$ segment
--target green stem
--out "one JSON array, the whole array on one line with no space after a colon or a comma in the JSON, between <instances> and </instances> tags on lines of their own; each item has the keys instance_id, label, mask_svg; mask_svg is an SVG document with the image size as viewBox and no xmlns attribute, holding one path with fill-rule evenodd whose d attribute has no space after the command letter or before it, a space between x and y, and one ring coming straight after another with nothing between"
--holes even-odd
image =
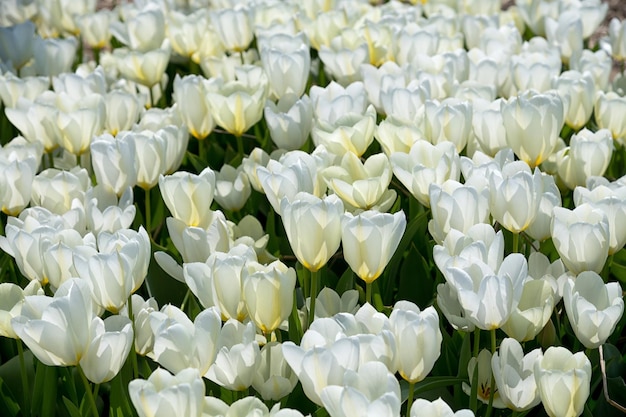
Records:
<instances>
[{"instance_id":1,"label":"green stem","mask_svg":"<svg viewBox=\"0 0 626 417\"><path fill-rule=\"evenodd\" d=\"M244 54L243 56L243 51L240 51L240 57L241 65L245 65Z\"/></svg>"},{"instance_id":2,"label":"green stem","mask_svg":"<svg viewBox=\"0 0 626 417\"><path fill-rule=\"evenodd\" d=\"M48 153L47 151L47 155L49 166L49 168L54 168L54 160L53 151L49 151Z\"/></svg>"},{"instance_id":3,"label":"green stem","mask_svg":"<svg viewBox=\"0 0 626 417\"><path fill-rule=\"evenodd\" d=\"M150 101L150 107L155 107L155 100L153 89L154 86L150 86L152 87L149 87Z\"/></svg>"},{"instance_id":4,"label":"green stem","mask_svg":"<svg viewBox=\"0 0 626 417\"><path fill-rule=\"evenodd\" d=\"M100 58L101 48L93 48L94 59L97 66L100 62Z\"/></svg>"},{"instance_id":5,"label":"green stem","mask_svg":"<svg viewBox=\"0 0 626 417\"><path fill-rule=\"evenodd\" d=\"M244 155L244 152L243 139L241 135L237 136L236 135L237 146L237 150L239 157L240 155L242 159Z\"/></svg>"},{"instance_id":6,"label":"green stem","mask_svg":"<svg viewBox=\"0 0 626 417\"><path fill-rule=\"evenodd\" d=\"M128 307L128 312L129 318L131 322L133 333L133 342L132 347L130 352L131 360L133 371L133 379L137 379L139 375L137 359L137 355L135 347L136 329L134 318L134 315L132 301L132 293L128 299L127 305Z\"/></svg>"},{"instance_id":7,"label":"green stem","mask_svg":"<svg viewBox=\"0 0 626 417\"><path fill-rule=\"evenodd\" d=\"M519 250L519 233L513 233L513 250L512 248L513 253L517 253Z\"/></svg>"},{"instance_id":8,"label":"green stem","mask_svg":"<svg viewBox=\"0 0 626 417\"><path fill-rule=\"evenodd\" d=\"M79 364L77 367L85 389L85 394L87 395L91 410L94 417L99 417L99 416L94 396L89 382L83 371L81 366Z\"/></svg>"},{"instance_id":9,"label":"green stem","mask_svg":"<svg viewBox=\"0 0 626 417\"><path fill-rule=\"evenodd\" d=\"M486 412L485 417L490 417L493 409L493 402L496 388L495 383L495 379L492 372L490 379L490 387L488 407ZM492 356L496 351L496 329L492 329L490 332L491 336L491 348Z\"/></svg>"},{"instance_id":10,"label":"green stem","mask_svg":"<svg viewBox=\"0 0 626 417\"><path fill-rule=\"evenodd\" d=\"M151 208L150 193L150 189L146 189L145 192L144 204L145 214L144 212L145 217L146 229L149 235L151 236Z\"/></svg>"},{"instance_id":11,"label":"green stem","mask_svg":"<svg viewBox=\"0 0 626 417\"><path fill-rule=\"evenodd\" d=\"M30 415L30 401L28 397L29 389L28 378L26 368L22 343L21 339L16 339L17 348L19 357L20 368L21 372L22 387L23 393L23 407L24 411L23 415L27 416Z\"/></svg>"},{"instance_id":12,"label":"green stem","mask_svg":"<svg viewBox=\"0 0 626 417\"><path fill-rule=\"evenodd\" d=\"M314 319L315 307L318 290L318 286L319 282L320 274L319 270L315 271L312 271L310 277L311 275L310 308L308 322L308 327L310 327Z\"/></svg>"},{"instance_id":13,"label":"green stem","mask_svg":"<svg viewBox=\"0 0 626 417\"><path fill-rule=\"evenodd\" d=\"M410 415L411 409L413 402L415 386L415 383L411 382L410 381L409 386L406 414L407 417Z\"/></svg>"},{"instance_id":14,"label":"green stem","mask_svg":"<svg viewBox=\"0 0 626 417\"><path fill-rule=\"evenodd\" d=\"M189 300L190 294L191 294L191 290L188 288L182 301L180 309L184 312L185 310L186 305Z\"/></svg>"},{"instance_id":15,"label":"green stem","mask_svg":"<svg viewBox=\"0 0 626 417\"><path fill-rule=\"evenodd\" d=\"M479 328L475 328L474 335L474 346L473 357L478 357L480 341L480 330Z\"/></svg>"},{"instance_id":16,"label":"green stem","mask_svg":"<svg viewBox=\"0 0 626 417\"><path fill-rule=\"evenodd\" d=\"M365 292L366 298L366 302L372 305L372 284L368 282L366 282L366 294Z\"/></svg>"}]
</instances>

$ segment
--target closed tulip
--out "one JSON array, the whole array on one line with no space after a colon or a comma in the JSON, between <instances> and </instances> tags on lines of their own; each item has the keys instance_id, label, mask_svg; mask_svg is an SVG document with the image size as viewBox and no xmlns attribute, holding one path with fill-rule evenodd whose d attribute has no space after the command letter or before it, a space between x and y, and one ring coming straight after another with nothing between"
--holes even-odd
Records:
<instances>
[{"instance_id":1,"label":"closed tulip","mask_svg":"<svg viewBox=\"0 0 626 417\"><path fill-rule=\"evenodd\" d=\"M153 349L148 355L162 366L172 372L176 373L190 367L197 369L200 374L205 377L216 356L218 347L218 338L221 327L221 320L218 310L214 308L203 310L192 322L183 311L172 305L166 305L158 312L150 313L150 326L154 335L154 342Z\"/></svg>"},{"instance_id":2,"label":"closed tulip","mask_svg":"<svg viewBox=\"0 0 626 417\"><path fill-rule=\"evenodd\" d=\"M583 204L572 210L560 207L554 207L551 229L551 234L555 247L567 269L575 275L583 271L594 271L599 273L602 269L608 256L610 244L610 231L607 216L603 211L594 208L589 204Z\"/></svg>"},{"instance_id":3,"label":"closed tulip","mask_svg":"<svg viewBox=\"0 0 626 417\"><path fill-rule=\"evenodd\" d=\"M410 417L474 417L474 413L468 409L464 409L460 410L455 413L449 405L440 397L432 402L422 398L417 398L412 405L410 412Z\"/></svg>"},{"instance_id":4,"label":"closed tulip","mask_svg":"<svg viewBox=\"0 0 626 417\"><path fill-rule=\"evenodd\" d=\"M391 214L374 211L366 211L354 216L349 213L344 213L341 221L342 243L344 258L353 271L369 285L380 276L393 255L403 235L406 225L406 217L402 211Z\"/></svg>"},{"instance_id":5,"label":"closed tulip","mask_svg":"<svg viewBox=\"0 0 626 417\"><path fill-rule=\"evenodd\" d=\"M64 214L71 209L76 199L83 205L85 193L90 185L87 169L76 167L70 171L66 171L53 168L46 169L38 174L33 181L31 199L33 204L39 206L46 208L51 211L58 214Z\"/></svg>"},{"instance_id":6,"label":"closed tulip","mask_svg":"<svg viewBox=\"0 0 626 417\"><path fill-rule=\"evenodd\" d=\"M136 94L130 93L120 90L114 90L104 95L106 110L106 117L104 127L111 135L116 136L118 132L131 129L134 124L138 121L142 107L139 99Z\"/></svg>"},{"instance_id":7,"label":"closed tulip","mask_svg":"<svg viewBox=\"0 0 626 417\"><path fill-rule=\"evenodd\" d=\"M604 283L603 279L597 273L590 271L583 271L574 279L568 278L563 290L563 298L568 318L576 336L587 349L594 349L605 343L608 338L613 332L624 311L624 302L622 296L622 288L618 282Z\"/></svg>"},{"instance_id":8,"label":"closed tulip","mask_svg":"<svg viewBox=\"0 0 626 417\"><path fill-rule=\"evenodd\" d=\"M227 50L235 52L241 52L246 50L253 39L254 35L249 14L250 10L245 7L237 7L235 8L226 8L212 13L211 20L216 31L222 43Z\"/></svg>"},{"instance_id":9,"label":"closed tulip","mask_svg":"<svg viewBox=\"0 0 626 417\"><path fill-rule=\"evenodd\" d=\"M435 146L425 140L419 140L413 144L408 154L400 152L393 153L390 158L394 174L419 202L426 207L430 207L429 188L432 183L443 184L448 178L456 181L460 180L460 168L459 155L454 145L450 142L443 142Z\"/></svg>"},{"instance_id":10,"label":"closed tulip","mask_svg":"<svg viewBox=\"0 0 626 417\"><path fill-rule=\"evenodd\" d=\"M341 338L328 347L320 346L305 350L291 342L283 342L283 353L286 361L298 377L306 396L315 403L322 407L323 403L320 396L323 389L330 385L342 385L346 369L354 371L358 370L359 360L359 342L354 338Z\"/></svg>"},{"instance_id":11,"label":"closed tulip","mask_svg":"<svg viewBox=\"0 0 626 417\"><path fill-rule=\"evenodd\" d=\"M440 102L436 100L430 100L425 102L424 133L426 137L431 143L436 144L446 141L452 142L460 153L465 147L472 131L472 113L473 109L470 102L452 98L448 98Z\"/></svg>"},{"instance_id":12,"label":"closed tulip","mask_svg":"<svg viewBox=\"0 0 626 417\"><path fill-rule=\"evenodd\" d=\"M423 135L420 129L412 124L407 124L392 116L389 116L380 122L377 127L374 136L382 148L383 152L389 157L396 152L409 153L412 145L417 141L423 139Z\"/></svg>"},{"instance_id":13,"label":"closed tulip","mask_svg":"<svg viewBox=\"0 0 626 417\"><path fill-rule=\"evenodd\" d=\"M272 101L267 101L264 111L264 115L270 134L271 139L278 148L290 151L301 148L307 140L312 129L313 117L313 110L311 100L306 94L300 97L292 94L284 94L275 105Z\"/></svg>"},{"instance_id":14,"label":"closed tulip","mask_svg":"<svg viewBox=\"0 0 626 417\"><path fill-rule=\"evenodd\" d=\"M94 137L90 146L92 167L98 184L110 187L117 195L121 195L128 187L133 187L137 182L136 153L135 143L129 135L120 135L119 139L105 133L103 135Z\"/></svg>"},{"instance_id":15,"label":"closed tulip","mask_svg":"<svg viewBox=\"0 0 626 417\"><path fill-rule=\"evenodd\" d=\"M609 247L609 255L615 254L623 248L626 241L626 227L620 220L626 213L626 187L621 186L618 182L612 186L608 186L600 184L596 185L590 184L590 188L578 187L574 190L574 201L577 207L585 203L590 203L592 207L602 210L606 214L609 225L610 244Z\"/></svg>"},{"instance_id":16,"label":"closed tulip","mask_svg":"<svg viewBox=\"0 0 626 417\"><path fill-rule=\"evenodd\" d=\"M341 215L343 211L343 205L340 199L334 195L328 196L322 199L307 193L298 193L292 202L284 197L281 202L281 215L287 236L293 251L299 262L312 272L317 271L327 263L330 258L337 250L341 241Z\"/></svg>"},{"instance_id":17,"label":"closed tulip","mask_svg":"<svg viewBox=\"0 0 626 417\"><path fill-rule=\"evenodd\" d=\"M133 16L126 19L123 22L115 21L110 25L110 29L113 35L122 43L134 51L141 52L147 52L159 48L163 42L165 35L165 20L163 12L161 8L154 4L148 4L142 9L137 11Z\"/></svg>"},{"instance_id":18,"label":"closed tulip","mask_svg":"<svg viewBox=\"0 0 626 417\"><path fill-rule=\"evenodd\" d=\"M464 265L460 264L456 267L447 267L448 282L456 289L459 301L466 314L474 323L478 327L484 330L491 330L499 328L506 323L513 311L518 305L523 291L523 283L527 275L527 263L525 257L517 252L507 256L502 262L497 272L481 262L466 261ZM497 294L497 296L490 296L486 294Z\"/></svg>"},{"instance_id":19,"label":"closed tulip","mask_svg":"<svg viewBox=\"0 0 626 417\"><path fill-rule=\"evenodd\" d=\"M215 189L214 199L225 210L234 211L238 211L243 208L251 194L251 186L247 175L241 167L235 168L225 163L216 174Z\"/></svg>"},{"instance_id":20,"label":"closed tulip","mask_svg":"<svg viewBox=\"0 0 626 417\"><path fill-rule=\"evenodd\" d=\"M76 278L68 281L58 290L54 297L41 296L37 295L26 297L20 315L11 320L12 327L16 334L26 345L37 359L48 366L76 366L85 355L92 341L92 331L101 324L102 320L94 314L90 291L88 283L80 279Z\"/></svg>"},{"instance_id":21,"label":"closed tulip","mask_svg":"<svg viewBox=\"0 0 626 417\"><path fill-rule=\"evenodd\" d=\"M573 129L578 130L584 126L591 116L593 111L596 87L594 83L593 76L588 72L584 74L573 70L564 72L557 78L553 81L553 85L563 99L565 111L565 123Z\"/></svg>"},{"instance_id":22,"label":"closed tulip","mask_svg":"<svg viewBox=\"0 0 626 417\"><path fill-rule=\"evenodd\" d=\"M293 294L296 282L296 274L294 268L289 268L278 260L266 266L253 262L248 262L242 272L242 288L244 301L250 317L255 324L264 334L269 335L281 325L289 316L292 310L293 300Z\"/></svg>"},{"instance_id":23,"label":"closed tulip","mask_svg":"<svg viewBox=\"0 0 626 417\"><path fill-rule=\"evenodd\" d=\"M238 80L225 82L219 78L215 81L217 85L215 91L207 91L206 95L209 110L217 124L235 136L240 136L261 119L263 115L263 110L267 94L268 79L261 67L243 66L235 70Z\"/></svg>"},{"instance_id":24,"label":"closed tulip","mask_svg":"<svg viewBox=\"0 0 626 417\"><path fill-rule=\"evenodd\" d=\"M159 187L164 201L174 218L183 221L186 225L194 227L207 227L211 219L210 207L213 200L215 189L215 174L210 168L206 168L199 175L180 171L170 175L165 176L159 175Z\"/></svg>"},{"instance_id":25,"label":"closed tulip","mask_svg":"<svg viewBox=\"0 0 626 417\"><path fill-rule=\"evenodd\" d=\"M218 338L217 355L213 364L206 375L207 378L219 385L233 391L242 391L251 386L260 356L260 350L258 344L255 339L255 325L251 322L243 324L235 320L231 319L224 324Z\"/></svg>"},{"instance_id":26,"label":"closed tulip","mask_svg":"<svg viewBox=\"0 0 626 417\"><path fill-rule=\"evenodd\" d=\"M360 157L365 153L371 143L373 142L376 123L376 110L371 104L363 113L350 113L337 117L334 122L330 123L318 118L312 129L311 134L313 141L316 146L323 145L331 152L337 155L342 155L347 152L351 152Z\"/></svg>"},{"instance_id":27,"label":"closed tulip","mask_svg":"<svg viewBox=\"0 0 626 417\"><path fill-rule=\"evenodd\" d=\"M539 94L525 93L503 102L501 107L504 124L506 130L507 142L519 158L524 161L532 168L537 166L552 154L556 146L560 131L564 123L563 114L563 104L561 98L554 94Z\"/></svg>"},{"instance_id":28,"label":"closed tulip","mask_svg":"<svg viewBox=\"0 0 626 417\"><path fill-rule=\"evenodd\" d=\"M300 37L296 36L292 37L285 34L276 34L265 39L266 47L261 47L260 52L262 64L268 76L270 85L270 93L272 98L279 99L286 95L292 94L300 98L305 90L311 65L311 60L308 46Z\"/></svg>"},{"instance_id":29,"label":"closed tulip","mask_svg":"<svg viewBox=\"0 0 626 417\"><path fill-rule=\"evenodd\" d=\"M132 323L129 318L123 316L115 315L107 318L103 321L98 321L92 332L91 341L84 356L80 359L80 365L84 372L87 379L96 384L100 384L111 380L118 374L126 360L130 351L134 346L134 339Z\"/></svg>"},{"instance_id":30,"label":"closed tulip","mask_svg":"<svg viewBox=\"0 0 626 417\"><path fill-rule=\"evenodd\" d=\"M33 101L42 93L48 89L50 85L50 78L42 76L18 77L10 72L0 75L0 80L3 80L0 84L0 97L3 103L6 108L14 108L17 104L18 98L22 97L27 100Z\"/></svg>"},{"instance_id":31,"label":"closed tulip","mask_svg":"<svg viewBox=\"0 0 626 417\"><path fill-rule=\"evenodd\" d=\"M25 297L31 295L45 295L38 281L32 281L23 289L18 285L11 283L0 283L0 336L17 339L18 337L11 325L11 319L20 315Z\"/></svg>"},{"instance_id":32,"label":"closed tulip","mask_svg":"<svg viewBox=\"0 0 626 417\"><path fill-rule=\"evenodd\" d=\"M547 323L551 316L555 305L555 298L554 291L547 279L532 279L525 282L520 300L517 306L512 312L509 318L501 329L510 337L515 339L520 342L534 339L544 327Z\"/></svg>"},{"instance_id":33,"label":"closed tulip","mask_svg":"<svg viewBox=\"0 0 626 417\"><path fill-rule=\"evenodd\" d=\"M10 216L16 216L30 203L32 185L37 171L38 162L33 156L22 160L14 159L12 161L4 158L0 158L0 169L3 174L0 178L0 210Z\"/></svg>"},{"instance_id":34,"label":"closed tulip","mask_svg":"<svg viewBox=\"0 0 626 417\"><path fill-rule=\"evenodd\" d=\"M400 386L397 380L381 362L368 362L361 365L357 372L347 369L344 378L343 385L329 385L321 391L321 398L324 405L331 417L366 416L374 415L382 417L388 416L390 417L400 415Z\"/></svg>"},{"instance_id":35,"label":"closed tulip","mask_svg":"<svg viewBox=\"0 0 626 417\"><path fill-rule=\"evenodd\" d=\"M599 91L596 95L594 111L594 116L599 128L606 128L611 132L613 139L618 141L623 144L626 143L626 120L619 116L626 108L626 99L613 92L607 92Z\"/></svg>"},{"instance_id":36,"label":"closed tulip","mask_svg":"<svg viewBox=\"0 0 626 417\"><path fill-rule=\"evenodd\" d=\"M573 189L579 186L585 186L588 178L595 176L603 176L609 165L613 152L614 145L612 136L610 131L606 129L600 129L595 132L591 132L586 128L571 136L569 146L558 152L556 156L557 166L557 172L559 177L569 189Z\"/></svg>"},{"instance_id":37,"label":"closed tulip","mask_svg":"<svg viewBox=\"0 0 626 417\"><path fill-rule=\"evenodd\" d=\"M428 225L428 230L437 243L441 243L452 228L464 233L476 224L489 222L489 190L485 188L480 191L469 185L464 185L454 180L447 180L441 186L436 184L431 185L429 192L432 217Z\"/></svg>"},{"instance_id":38,"label":"closed tulip","mask_svg":"<svg viewBox=\"0 0 626 417\"><path fill-rule=\"evenodd\" d=\"M122 77L146 87L152 88L162 81L171 53L171 48L167 40L162 47L149 50L144 52L125 48L116 48L113 53L114 58L118 69Z\"/></svg>"},{"instance_id":39,"label":"closed tulip","mask_svg":"<svg viewBox=\"0 0 626 417\"><path fill-rule=\"evenodd\" d=\"M256 369L253 381L252 386L260 395L265 401L269 400L278 401L292 392L298 381L297 377L286 361L282 352L282 344L275 342L271 342L264 345L261 350L258 365Z\"/></svg>"},{"instance_id":40,"label":"closed tulip","mask_svg":"<svg viewBox=\"0 0 626 417\"><path fill-rule=\"evenodd\" d=\"M186 368L172 376L166 369L159 368L152 372L147 380L139 379L132 380L129 384L128 390L132 403L140 417L163 417L175 415L182 415L190 417L201 417L205 392L204 383L196 369Z\"/></svg>"},{"instance_id":41,"label":"closed tulip","mask_svg":"<svg viewBox=\"0 0 626 417\"><path fill-rule=\"evenodd\" d=\"M563 347L550 347L545 352L542 358L538 358L534 364L534 373L541 400L547 413L551 417L576 417L581 415L590 392L590 385L592 373L591 363L583 351L573 354L567 349Z\"/></svg>"},{"instance_id":42,"label":"closed tulip","mask_svg":"<svg viewBox=\"0 0 626 417\"><path fill-rule=\"evenodd\" d=\"M172 97L177 104L177 108L182 120L187 126L191 135L198 139L205 139L212 131L215 126L215 121L210 111L207 95L208 91L217 91L217 84L213 78L211 82L203 77L194 75L187 75L183 77L176 75L173 85L174 89Z\"/></svg>"},{"instance_id":43,"label":"closed tulip","mask_svg":"<svg viewBox=\"0 0 626 417\"><path fill-rule=\"evenodd\" d=\"M439 326L439 317L434 307L429 307L422 312L415 304L405 301L400 301L395 304L389 319L391 327L396 338L398 371L404 380L412 384L421 381L430 373L441 352L442 335Z\"/></svg>"},{"instance_id":44,"label":"closed tulip","mask_svg":"<svg viewBox=\"0 0 626 417\"><path fill-rule=\"evenodd\" d=\"M534 219L540 203L543 190L542 173L537 167L532 175L528 165L523 160L506 164L501 171L497 170L491 173L489 180L490 186L490 207L493 218L506 229L514 233L519 233L527 229Z\"/></svg>"},{"instance_id":45,"label":"closed tulip","mask_svg":"<svg viewBox=\"0 0 626 417\"><path fill-rule=\"evenodd\" d=\"M491 366L500 398L507 407L518 412L528 410L538 405L541 401L537 387L534 374L534 362L542 357L541 349L536 349L525 355L519 342L514 339L506 338L501 342L499 350L491 357Z\"/></svg>"}]
</instances>

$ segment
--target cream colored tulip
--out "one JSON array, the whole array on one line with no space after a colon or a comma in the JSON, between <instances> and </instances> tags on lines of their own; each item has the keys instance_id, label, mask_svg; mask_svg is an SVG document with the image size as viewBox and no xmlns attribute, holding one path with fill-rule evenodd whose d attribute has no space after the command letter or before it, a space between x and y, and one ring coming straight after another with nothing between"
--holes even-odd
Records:
<instances>
[{"instance_id":1,"label":"cream colored tulip","mask_svg":"<svg viewBox=\"0 0 626 417\"><path fill-rule=\"evenodd\" d=\"M605 284L602 278L597 273L590 271L584 271L577 275L575 279L569 277L565 284L563 298L568 318L576 336L587 349L594 349L605 343L614 331L624 311L624 304L621 285L617 282L612 282Z\"/></svg>"},{"instance_id":2,"label":"cream colored tulip","mask_svg":"<svg viewBox=\"0 0 626 417\"><path fill-rule=\"evenodd\" d=\"M515 339L520 342L526 341L534 339L545 326L550 319L556 303L553 289L550 282L546 279L534 279L525 281L523 286L523 290L518 304L502 327L502 330L510 337Z\"/></svg>"},{"instance_id":3,"label":"cream colored tulip","mask_svg":"<svg viewBox=\"0 0 626 417\"><path fill-rule=\"evenodd\" d=\"M391 214L368 210L355 216L348 213L344 214L341 221L342 237L342 243L344 258L353 271L369 285L380 276L393 255L403 235L406 225L406 217L402 211Z\"/></svg>"},{"instance_id":4,"label":"cream colored tulip","mask_svg":"<svg viewBox=\"0 0 626 417\"><path fill-rule=\"evenodd\" d=\"M525 355L519 342L514 339L506 338L501 343L499 349L491 358L491 365L498 392L501 400L505 403L507 407L516 411L523 411L528 410L538 405L541 401L535 380L534 371L533 369L535 361L540 359L542 354L540 349L536 349Z\"/></svg>"},{"instance_id":5,"label":"cream colored tulip","mask_svg":"<svg viewBox=\"0 0 626 417\"><path fill-rule=\"evenodd\" d=\"M547 413L551 417L576 417L582 414L585 404L590 393L590 385L592 373L591 363L583 351L573 354L567 349L563 347L549 347L541 358L536 359L534 366L534 373L541 400Z\"/></svg>"},{"instance_id":6,"label":"cream colored tulip","mask_svg":"<svg viewBox=\"0 0 626 417\"><path fill-rule=\"evenodd\" d=\"M207 91L206 96L210 112L217 124L235 136L240 136L261 119L263 115L263 110L267 94L268 80L261 67L243 66L236 70L237 80L225 82L219 79L216 80L217 87L215 91Z\"/></svg>"},{"instance_id":7,"label":"cream colored tulip","mask_svg":"<svg viewBox=\"0 0 626 417\"><path fill-rule=\"evenodd\" d=\"M272 101L267 101L264 110L264 115L270 134L272 140L277 147L288 151L300 149L307 140L311 131L313 124L313 110L311 100L306 94L301 97L296 96L292 94L284 94L275 105Z\"/></svg>"},{"instance_id":8,"label":"cream colored tulip","mask_svg":"<svg viewBox=\"0 0 626 417\"><path fill-rule=\"evenodd\" d=\"M325 265L338 248L341 241L341 215L344 210L341 200L335 195L328 196L322 199L307 193L297 193L292 202L285 198L281 199L281 215L287 236L293 251L299 262L312 272L317 271Z\"/></svg>"},{"instance_id":9,"label":"cream colored tulip","mask_svg":"<svg viewBox=\"0 0 626 417\"><path fill-rule=\"evenodd\" d=\"M396 193L387 189L392 177L391 164L385 154L376 154L369 157L363 164L354 153L348 152L342 157L340 166L332 166L325 169L322 173L329 187L349 206L364 210L368 210L375 206L381 206L379 211L386 211L395 199Z\"/></svg>"},{"instance_id":10,"label":"cream colored tulip","mask_svg":"<svg viewBox=\"0 0 626 417\"><path fill-rule=\"evenodd\" d=\"M250 318L263 333L268 335L277 329L291 314L296 280L296 274L294 268L289 268L278 260L265 267L257 262L248 262L242 270L242 294Z\"/></svg>"},{"instance_id":11,"label":"cream colored tulip","mask_svg":"<svg viewBox=\"0 0 626 417\"><path fill-rule=\"evenodd\" d=\"M408 154L400 152L393 153L390 158L394 174L416 199L423 205L429 207L430 203L429 196L429 188L432 183L441 184L450 179L457 181L460 179L460 167L459 156L454 145L450 142L443 142L437 145L433 145L424 140L419 140L413 144Z\"/></svg>"},{"instance_id":12,"label":"cream colored tulip","mask_svg":"<svg viewBox=\"0 0 626 417\"><path fill-rule=\"evenodd\" d=\"M556 146L560 131L563 125L563 102L556 94L539 94L525 93L502 103L502 115L507 137L507 142L519 158L527 163L532 169L548 158L553 152Z\"/></svg>"},{"instance_id":13,"label":"cream colored tulip","mask_svg":"<svg viewBox=\"0 0 626 417\"><path fill-rule=\"evenodd\" d=\"M551 228L552 239L556 249L568 270L574 274L584 271L594 271L599 273L602 269L608 256L610 244L610 230L607 216L603 211L594 208L588 203L579 206L571 211L565 208L559 207L554 207Z\"/></svg>"}]
</instances>

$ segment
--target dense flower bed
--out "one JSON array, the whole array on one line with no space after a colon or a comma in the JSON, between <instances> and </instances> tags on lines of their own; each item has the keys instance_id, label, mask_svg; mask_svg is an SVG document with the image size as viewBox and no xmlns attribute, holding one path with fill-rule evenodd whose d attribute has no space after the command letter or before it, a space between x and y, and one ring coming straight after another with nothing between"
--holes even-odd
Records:
<instances>
[{"instance_id":1,"label":"dense flower bed","mask_svg":"<svg viewBox=\"0 0 626 417\"><path fill-rule=\"evenodd\" d=\"M626 24L613 19L607 37L591 50L588 41L608 11L600 0L520 0L503 11L500 0L433 0L411 3L352 0L186 0L142 0L96 11L95 0L4 0L0 9L0 173L0 272L0 415L7 416L427 416L618 415L626 410L623 284L626 280L626 73L620 73L626 59Z\"/></svg>"}]
</instances>

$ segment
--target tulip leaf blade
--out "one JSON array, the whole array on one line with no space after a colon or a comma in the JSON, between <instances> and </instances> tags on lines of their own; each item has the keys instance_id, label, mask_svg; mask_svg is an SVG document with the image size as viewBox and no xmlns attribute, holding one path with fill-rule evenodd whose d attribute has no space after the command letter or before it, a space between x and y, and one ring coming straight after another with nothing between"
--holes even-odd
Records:
<instances>
[{"instance_id":1,"label":"tulip leaf blade","mask_svg":"<svg viewBox=\"0 0 626 417\"><path fill-rule=\"evenodd\" d=\"M414 395L421 394L426 392L458 385L467 380L464 378L449 376L432 376L414 384ZM403 380L400 381L401 395L401 402L403 403L407 400L409 393L409 383Z\"/></svg>"},{"instance_id":2,"label":"tulip leaf blade","mask_svg":"<svg viewBox=\"0 0 626 417\"><path fill-rule=\"evenodd\" d=\"M335 288L336 293L341 296L345 292L349 290L354 289L355 282L354 278L354 274L351 268L347 268L339 279Z\"/></svg>"},{"instance_id":3,"label":"tulip leaf blade","mask_svg":"<svg viewBox=\"0 0 626 417\"><path fill-rule=\"evenodd\" d=\"M2 378L0 378L0 415L5 416L14 417L18 415L20 411L20 407L18 403L14 398L12 394Z\"/></svg>"},{"instance_id":4,"label":"tulip leaf blade","mask_svg":"<svg viewBox=\"0 0 626 417\"><path fill-rule=\"evenodd\" d=\"M430 269L422 254L418 251L415 245L411 245L406 258L402 264L399 275L398 292L402 298L415 303L422 309L432 304L434 293L434 282L430 274Z\"/></svg>"},{"instance_id":5,"label":"tulip leaf blade","mask_svg":"<svg viewBox=\"0 0 626 417\"><path fill-rule=\"evenodd\" d=\"M73 402L65 396L62 396L62 399L69 416L72 417L82 417L80 412L79 410Z\"/></svg>"}]
</instances>

